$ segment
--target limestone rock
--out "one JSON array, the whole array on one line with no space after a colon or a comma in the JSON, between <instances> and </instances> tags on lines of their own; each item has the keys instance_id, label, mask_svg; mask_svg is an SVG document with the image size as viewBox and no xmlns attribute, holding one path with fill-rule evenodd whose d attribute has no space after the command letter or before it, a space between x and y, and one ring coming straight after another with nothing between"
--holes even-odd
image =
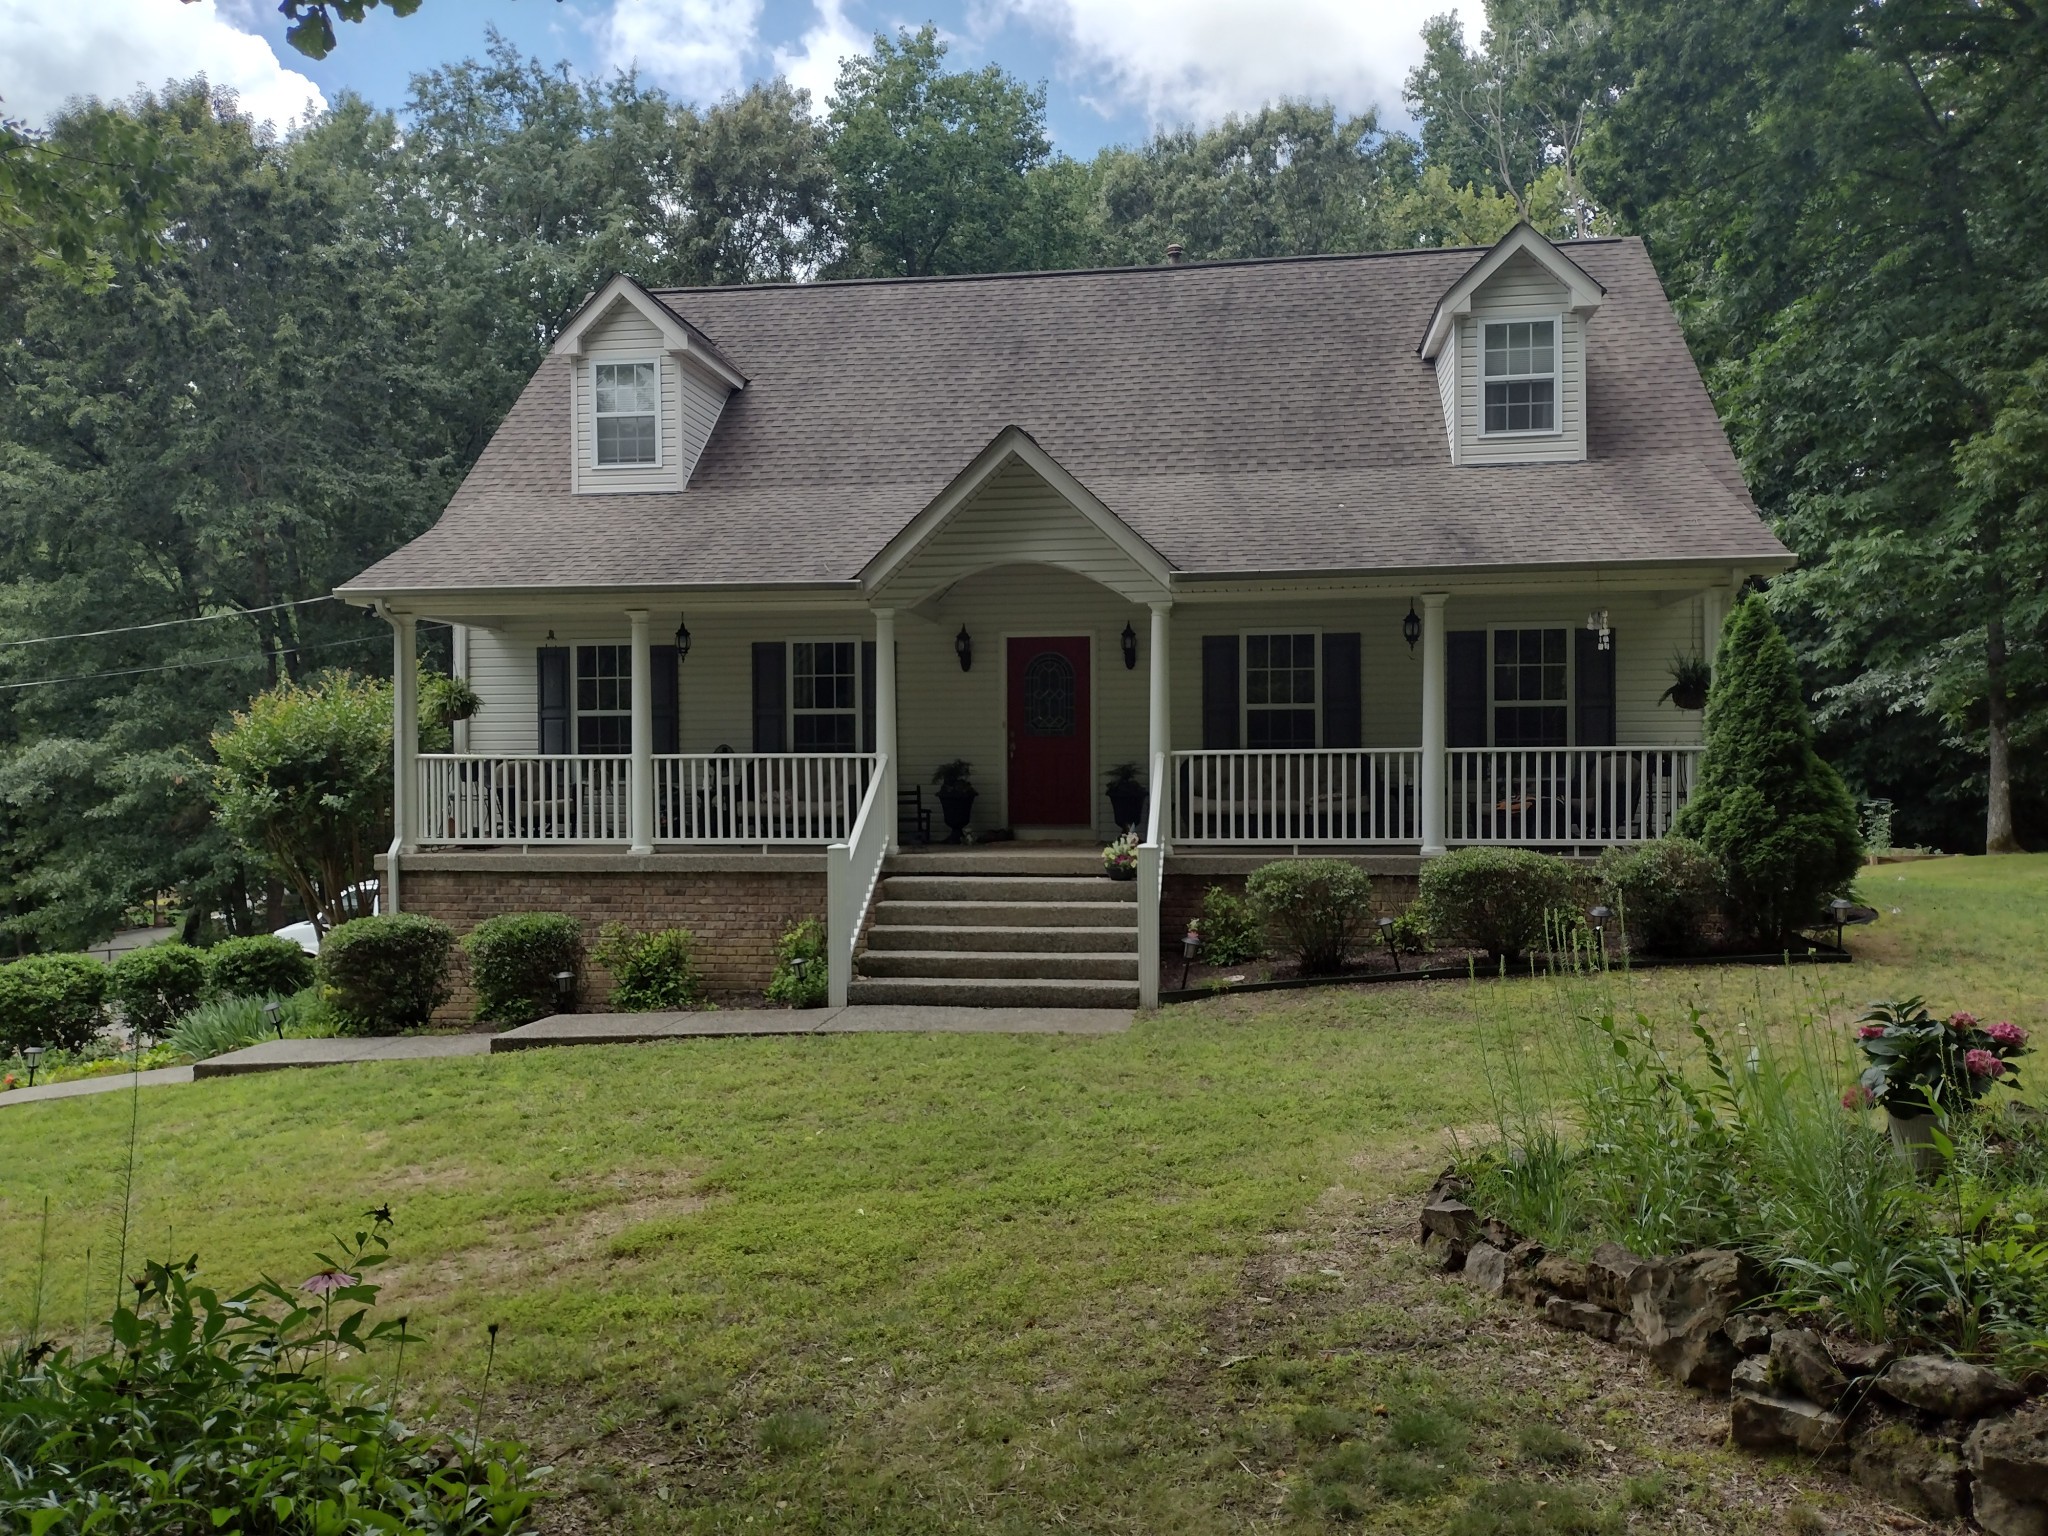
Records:
<instances>
[{"instance_id":1,"label":"limestone rock","mask_svg":"<svg viewBox=\"0 0 2048 1536\"><path fill-rule=\"evenodd\" d=\"M1425 1236L1433 1233L1456 1242L1467 1243L1477 1234L1478 1220L1477 1213L1462 1201L1451 1199L1440 1199L1422 1207L1421 1224Z\"/></svg>"},{"instance_id":2,"label":"limestone rock","mask_svg":"<svg viewBox=\"0 0 2048 1536\"><path fill-rule=\"evenodd\" d=\"M1723 1326L1723 1332L1739 1353L1746 1356L1765 1353L1769 1349L1773 1333L1785 1325L1781 1317L1775 1324L1770 1314L1739 1313L1727 1319Z\"/></svg>"},{"instance_id":3,"label":"limestone rock","mask_svg":"<svg viewBox=\"0 0 2048 1536\"><path fill-rule=\"evenodd\" d=\"M1788 1328L1775 1332L1771 1337L1768 1354L1769 1379L1779 1391L1802 1397L1829 1409L1837 1408L1848 1387L1848 1381L1826 1350L1819 1335L1809 1330Z\"/></svg>"},{"instance_id":4,"label":"limestone rock","mask_svg":"<svg viewBox=\"0 0 2048 1536\"><path fill-rule=\"evenodd\" d=\"M1586 1300L1588 1267L1564 1255L1550 1254L1541 1259L1534 1267L1533 1274L1535 1284L1546 1293L1573 1301Z\"/></svg>"},{"instance_id":5,"label":"limestone rock","mask_svg":"<svg viewBox=\"0 0 2048 1536\"><path fill-rule=\"evenodd\" d=\"M1585 1333L1602 1340L1613 1340L1623 1319L1617 1314L1590 1303L1570 1299L1561 1295L1553 1295L1546 1300L1543 1310L1543 1320L1558 1328Z\"/></svg>"},{"instance_id":6,"label":"limestone rock","mask_svg":"<svg viewBox=\"0 0 2048 1536\"><path fill-rule=\"evenodd\" d=\"M1586 1300L1618 1312L1627 1312L1630 1308L1629 1286L1632 1278L1645 1261L1616 1242L1607 1241L1596 1247L1586 1268Z\"/></svg>"},{"instance_id":7,"label":"limestone rock","mask_svg":"<svg viewBox=\"0 0 2048 1536\"><path fill-rule=\"evenodd\" d=\"M1985 1367L1943 1356L1933 1355L1909 1355L1895 1361L1874 1381L1877 1390L1897 1403L1952 1419L1976 1419L2020 1403L2026 1396L2022 1389L2005 1377Z\"/></svg>"},{"instance_id":8,"label":"limestone rock","mask_svg":"<svg viewBox=\"0 0 2048 1536\"><path fill-rule=\"evenodd\" d=\"M1630 1278L1631 1314L1653 1363L1683 1384L1707 1390L1726 1390L1738 1356L1722 1325L1748 1297L1752 1275L1741 1256L1728 1250L1704 1249L1672 1259L1646 1260Z\"/></svg>"},{"instance_id":9,"label":"limestone rock","mask_svg":"<svg viewBox=\"0 0 2048 1536\"><path fill-rule=\"evenodd\" d=\"M1432 1231L1424 1234L1422 1244L1425 1256L1433 1260L1446 1272L1455 1272L1461 1269L1467 1260L1469 1250L1466 1244Z\"/></svg>"},{"instance_id":10,"label":"limestone rock","mask_svg":"<svg viewBox=\"0 0 2048 1536\"><path fill-rule=\"evenodd\" d=\"M2009 1416L1980 1423L1965 1442L1965 1459L1977 1475L1980 1487L1991 1486L2012 1500L2048 1506L2048 1404L2038 1404Z\"/></svg>"},{"instance_id":11,"label":"limestone rock","mask_svg":"<svg viewBox=\"0 0 2048 1536\"><path fill-rule=\"evenodd\" d=\"M1894 1503L1939 1519L1956 1519L1966 1512L1969 1478L1955 1443L1922 1435L1906 1425L1891 1422L1859 1437L1852 1451L1850 1474L1855 1482Z\"/></svg>"},{"instance_id":12,"label":"limestone rock","mask_svg":"<svg viewBox=\"0 0 2048 1536\"><path fill-rule=\"evenodd\" d=\"M1824 1340L1825 1347L1839 1368L1852 1377L1873 1375L1885 1369L1898 1357L1898 1347L1888 1342L1870 1343L1830 1336Z\"/></svg>"},{"instance_id":13,"label":"limestone rock","mask_svg":"<svg viewBox=\"0 0 2048 1536\"><path fill-rule=\"evenodd\" d=\"M1508 1255L1488 1242L1480 1241L1473 1246L1468 1253L1463 1272L1467 1281L1485 1294L1500 1295L1505 1290L1508 1272Z\"/></svg>"},{"instance_id":14,"label":"limestone rock","mask_svg":"<svg viewBox=\"0 0 2048 1536\"><path fill-rule=\"evenodd\" d=\"M1767 1360L1753 1357L1737 1364L1731 1376L1730 1435L1735 1444L1758 1450L1795 1450L1810 1456L1832 1456L1846 1453L1846 1422L1839 1416L1807 1400L1778 1393L1771 1388Z\"/></svg>"},{"instance_id":15,"label":"limestone rock","mask_svg":"<svg viewBox=\"0 0 2048 1536\"><path fill-rule=\"evenodd\" d=\"M2048 1536L2048 1506L2011 1498L1992 1486L1979 1482L1973 1490L1973 1510L1977 1523L1988 1536Z\"/></svg>"},{"instance_id":16,"label":"limestone rock","mask_svg":"<svg viewBox=\"0 0 2048 1536\"><path fill-rule=\"evenodd\" d=\"M1480 1225L1480 1237L1504 1253L1512 1250L1520 1241L1519 1235L1503 1221L1496 1217L1487 1217Z\"/></svg>"},{"instance_id":17,"label":"limestone rock","mask_svg":"<svg viewBox=\"0 0 2048 1536\"><path fill-rule=\"evenodd\" d=\"M1457 1172L1455 1168L1446 1168L1438 1177L1424 1197L1424 1205L1433 1204L1441 1200L1451 1200L1464 1201L1468 1199L1472 1188L1470 1180Z\"/></svg>"}]
</instances>

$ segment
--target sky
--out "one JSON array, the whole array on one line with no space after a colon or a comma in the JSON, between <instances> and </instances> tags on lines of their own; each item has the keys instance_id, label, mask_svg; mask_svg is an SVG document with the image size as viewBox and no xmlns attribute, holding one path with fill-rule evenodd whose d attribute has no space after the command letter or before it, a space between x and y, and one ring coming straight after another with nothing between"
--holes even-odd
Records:
<instances>
[{"instance_id":1,"label":"sky","mask_svg":"<svg viewBox=\"0 0 2048 1536\"><path fill-rule=\"evenodd\" d=\"M282 126L353 91L380 107L404 108L411 75L480 52L492 25L525 52L591 77L630 67L684 99L705 101L780 72L809 90L820 110L846 54L865 51L875 31L934 22L948 41L956 67L994 63L1048 89L1050 127L1057 149L1084 159L1105 144L1140 140L1156 127L1206 122L1283 95L1329 100L1348 113L1377 105L1388 126L1405 124L1401 83L1420 55L1419 29L1432 13L1456 8L1452 0L427 0L407 19L376 9L360 25L336 21L339 46L324 62L308 60L283 42L285 22L268 0L0 0L0 115L38 125L74 96L113 99L195 73L237 91L245 108Z\"/></svg>"}]
</instances>

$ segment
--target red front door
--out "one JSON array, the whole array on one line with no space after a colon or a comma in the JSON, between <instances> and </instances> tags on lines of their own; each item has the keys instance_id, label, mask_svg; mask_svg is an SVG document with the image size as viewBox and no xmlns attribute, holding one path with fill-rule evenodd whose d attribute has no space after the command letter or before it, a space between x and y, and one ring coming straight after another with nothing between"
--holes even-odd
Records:
<instances>
[{"instance_id":1,"label":"red front door","mask_svg":"<svg viewBox=\"0 0 2048 1536\"><path fill-rule=\"evenodd\" d=\"M1009 819L1014 827L1080 827L1093 823L1090 773L1091 739L1089 640L1085 637L1010 638L1007 652Z\"/></svg>"}]
</instances>

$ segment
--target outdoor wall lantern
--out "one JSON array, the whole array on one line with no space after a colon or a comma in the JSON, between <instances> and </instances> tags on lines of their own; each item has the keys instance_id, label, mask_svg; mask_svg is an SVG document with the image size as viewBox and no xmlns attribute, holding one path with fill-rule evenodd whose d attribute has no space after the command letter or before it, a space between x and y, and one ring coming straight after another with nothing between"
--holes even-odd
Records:
<instances>
[{"instance_id":1,"label":"outdoor wall lantern","mask_svg":"<svg viewBox=\"0 0 2048 1536\"><path fill-rule=\"evenodd\" d=\"M282 1007L278 1000L274 998L264 1002L261 1010L267 1023L271 1026L277 1039L283 1040L282 1023Z\"/></svg>"},{"instance_id":2,"label":"outdoor wall lantern","mask_svg":"<svg viewBox=\"0 0 2048 1536\"><path fill-rule=\"evenodd\" d=\"M553 974L553 981L558 1013L573 1013L575 981L574 971L564 970Z\"/></svg>"},{"instance_id":3,"label":"outdoor wall lantern","mask_svg":"<svg viewBox=\"0 0 2048 1536\"><path fill-rule=\"evenodd\" d=\"M1412 654L1421 636L1422 623L1411 598L1410 609L1402 621L1402 633Z\"/></svg>"},{"instance_id":4,"label":"outdoor wall lantern","mask_svg":"<svg viewBox=\"0 0 2048 1536\"><path fill-rule=\"evenodd\" d=\"M687 659L692 643L691 633L687 626L686 617L679 613L679 624L674 636L674 644L679 664Z\"/></svg>"},{"instance_id":5,"label":"outdoor wall lantern","mask_svg":"<svg viewBox=\"0 0 2048 1536\"><path fill-rule=\"evenodd\" d=\"M39 1060L45 1048L40 1046L28 1046L23 1048L22 1054L27 1062L29 1073L29 1088L34 1086Z\"/></svg>"},{"instance_id":6,"label":"outdoor wall lantern","mask_svg":"<svg viewBox=\"0 0 2048 1536\"><path fill-rule=\"evenodd\" d=\"M1127 670L1134 670L1138 659L1138 643L1136 633L1128 619L1121 635L1122 656Z\"/></svg>"},{"instance_id":7,"label":"outdoor wall lantern","mask_svg":"<svg viewBox=\"0 0 2048 1536\"><path fill-rule=\"evenodd\" d=\"M954 647L962 672L971 671L973 649L971 637L964 623L954 640Z\"/></svg>"}]
</instances>

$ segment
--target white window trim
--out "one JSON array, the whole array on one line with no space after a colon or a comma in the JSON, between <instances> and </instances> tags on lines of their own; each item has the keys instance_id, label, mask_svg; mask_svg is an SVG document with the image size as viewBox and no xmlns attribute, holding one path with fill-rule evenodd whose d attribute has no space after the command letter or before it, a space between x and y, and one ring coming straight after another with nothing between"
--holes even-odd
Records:
<instances>
[{"instance_id":1,"label":"white window trim","mask_svg":"<svg viewBox=\"0 0 2048 1536\"><path fill-rule=\"evenodd\" d=\"M795 650L798 645L852 644L854 653L853 745L846 750L851 754L861 753L864 716L862 642L858 636L838 635L834 636L796 636L785 643L785 718L786 739L789 752L818 753L820 748L797 748L795 725L800 712L795 702ZM800 713L814 715L839 715L848 711L808 709Z\"/></svg>"},{"instance_id":2,"label":"white window trim","mask_svg":"<svg viewBox=\"0 0 2048 1536\"><path fill-rule=\"evenodd\" d=\"M1324 734L1323 707L1325 692L1323 629L1315 626L1265 626L1239 631L1238 679L1239 707L1239 739L1247 750L1312 750L1321 748ZM1254 636L1297 635L1313 635L1315 647L1314 749L1252 748L1249 743L1249 721L1253 709L1267 710L1284 707L1298 710L1303 706L1252 706L1248 698L1248 640Z\"/></svg>"},{"instance_id":3,"label":"white window trim","mask_svg":"<svg viewBox=\"0 0 2048 1536\"><path fill-rule=\"evenodd\" d=\"M1500 747L1506 751L1539 751L1560 750L1576 746L1576 683L1577 657L1573 626L1567 623L1532 622L1528 623L1504 623L1488 626L1486 659L1487 697L1486 724L1489 749L1496 747L1496 708L1501 707L1524 707L1524 701L1497 701L1495 694L1494 636L1498 633L1558 629L1565 633L1565 698L1561 701L1565 710L1566 741L1562 747ZM1543 701L1526 707L1553 706L1560 701Z\"/></svg>"},{"instance_id":4,"label":"white window trim","mask_svg":"<svg viewBox=\"0 0 2048 1536\"><path fill-rule=\"evenodd\" d=\"M1477 422L1481 441L1491 441L1536 438L1559 438L1565 435L1564 385L1565 363L1565 313L1544 311L1536 313L1487 313L1476 316L1476 364L1478 376ZM1492 382L1525 382L1544 378L1542 374L1511 375L1495 378L1488 375L1485 368L1486 329L1489 325L1522 323L1549 320L1554 326L1553 371L1548 375L1553 383L1553 428L1491 431L1486 424L1486 388Z\"/></svg>"},{"instance_id":5,"label":"white window trim","mask_svg":"<svg viewBox=\"0 0 2048 1536\"><path fill-rule=\"evenodd\" d=\"M665 370L661 357L594 357L590 363L589 381L591 389L590 438L591 452L590 469L598 473L643 472L665 468L665 427L666 405ZM649 462L604 464L599 461L597 428L600 416L597 406L596 370L601 366L633 366L653 365L656 388L655 417L655 458ZM644 414L639 412L613 412L604 414L611 416Z\"/></svg>"},{"instance_id":6,"label":"white window trim","mask_svg":"<svg viewBox=\"0 0 2048 1536\"><path fill-rule=\"evenodd\" d=\"M632 643L629 637L620 639L602 638L569 642L570 660L570 734L571 756L630 756L631 709L630 704L630 677ZM585 711L580 704L580 654L584 648L615 647L626 652L628 690L628 707L622 711ZM581 748L580 721L585 718L624 718L628 721L629 745L624 751L584 753Z\"/></svg>"}]
</instances>

